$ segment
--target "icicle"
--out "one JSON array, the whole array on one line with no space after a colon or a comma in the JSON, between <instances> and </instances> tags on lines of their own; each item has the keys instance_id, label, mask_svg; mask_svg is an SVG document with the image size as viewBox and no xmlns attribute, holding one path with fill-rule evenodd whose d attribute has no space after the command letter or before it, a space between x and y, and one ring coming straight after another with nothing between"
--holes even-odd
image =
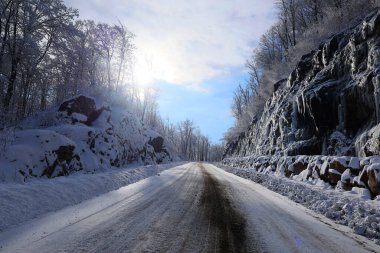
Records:
<instances>
[{"instance_id":1,"label":"icicle","mask_svg":"<svg viewBox=\"0 0 380 253\"><path fill-rule=\"evenodd\" d=\"M376 120L377 124L380 123L380 75L378 75L373 79L374 91L375 106Z\"/></svg>"},{"instance_id":2,"label":"icicle","mask_svg":"<svg viewBox=\"0 0 380 253\"><path fill-rule=\"evenodd\" d=\"M343 133L345 133L345 129L346 113L346 103L344 93L341 93L340 96L340 103L338 107L338 130Z\"/></svg>"},{"instance_id":3,"label":"icicle","mask_svg":"<svg viewBox=\"0 0 380 253\"><path fill-rule=\"evenodd\" d=\"M327 145L328 147L327 142L327 137L324 137L322 147L322 155L326 155L327 153Z\"/></svg>"},{"instance_id":4,"label":"icicle","mask_svg":"<svg viewBox=\"0 0 380 253\"><path fill-rule=\"evenodd\" d=\"M292 131L296 131L298 128L298 107L297 102L298 101L294 100L292 106L292 115L291 113L292 124L291 122Z\"/></svg>"},{"instance_id":5,"label":"icicle","mask_svg":"<svg viewBox=\"0 0 380 253\"><path fill-rule=\"evenodd\" d=\"M341 131L343 130L342 122L343 122L342 106L343 105L339 104L338 109L338 130Z\"/></svg>"},{"instance_id":6,"label":"icicle","mask_svg":"<svg viewBox=\"0 0 380 253\"><path fill-rule=\"evenodd\" d=\"M355 145L355 152L357 157L366 157L366 155L364 151L364 146L366 145L368 138L367 133L365 132L359 136L356 141L354 145Z\"/></svg>"}]
</instances>

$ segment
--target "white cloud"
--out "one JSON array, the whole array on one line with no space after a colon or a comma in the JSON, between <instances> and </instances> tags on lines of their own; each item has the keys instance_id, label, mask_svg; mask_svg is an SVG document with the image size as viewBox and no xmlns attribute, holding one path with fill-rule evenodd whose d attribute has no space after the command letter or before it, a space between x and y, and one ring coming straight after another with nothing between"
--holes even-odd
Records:
<instances>
[{"instance_id":1,"label":"white cloud","mask_svg":"<svg viewBox=\"0 0 380 253\"><path fill-rule=\"evenodd\" d=\"M185 85L202 90L202 82L228 73L234 67L242 66L252 50L250 46L274 22L273 11L274 1L250 0L155 0L65 0L68 5L79 9L82 18L91 19L105 22L116 23L118 18L128 26L130 30L136 34L137 57L139 61L139 71L145 82L154 79L158 79L179 85Z\"/></svg>"}]
</instances>

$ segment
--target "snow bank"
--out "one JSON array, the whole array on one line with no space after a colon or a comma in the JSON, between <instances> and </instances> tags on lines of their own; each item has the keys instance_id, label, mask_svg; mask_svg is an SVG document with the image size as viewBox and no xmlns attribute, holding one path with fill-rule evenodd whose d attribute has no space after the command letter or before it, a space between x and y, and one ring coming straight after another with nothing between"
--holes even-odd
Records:
<instances>
[{"instance_id":1,"label":"snow bank","mask_svg":"<svg viewBox=\"0 0 380 253\"><path fill-rule=\"evenodd\" d=\"M254 156L243 157L227 158L223 160L223 164L234 167L251 168L260 173L269 174L273 174L277 176L283 176L298 181L309 181L315 184L320 180L324 181L332 187L349 191L354 187L365 188L369 190L372 198L380 195L380 156L375 156L362 158L342 156Z\"/></svg>"},{"instance_id":2,"label":"snow bank","mask_svg":"<svg viewBox=\"0 0 380 253\"><path fill-rule=\"evenodd\" d=\"M154 166L150 165L126 169L114 169L103 173L87 174L78 173L65 177L59 177L48 180L38 179L32 181L26 184L6 183L0 184L0 231L44 214L64 208L64 207L76 204L91 198L119 188L157 174L159 172L179 165L182 163L171 163L169 164Z\"/></svg>"},{"instance_id":3,"label":"snow bank","mask_svg":"<svg viewBox=\"0 0 380 253\"><path fill-rule=\"evenodd\" d=\"M231 167L224 164L218 164L217 166L229 172L241 177L251 180L264 186L271 190L281 194L296 202L301 204L310 209L318 213L322 214L340 224L348 226L356 233L367 237L374 240L378 244L380 244L380 198L379 196L373 200L370 199L371 195L368 189L364 188L353 187L351 191L344 191L340 189L333 189L330 184L320 179L316 180L310 180L301 182L295 181L285 177L272 174L265 174L257 172L254 168Z\"/></svg>"}]
</instances>

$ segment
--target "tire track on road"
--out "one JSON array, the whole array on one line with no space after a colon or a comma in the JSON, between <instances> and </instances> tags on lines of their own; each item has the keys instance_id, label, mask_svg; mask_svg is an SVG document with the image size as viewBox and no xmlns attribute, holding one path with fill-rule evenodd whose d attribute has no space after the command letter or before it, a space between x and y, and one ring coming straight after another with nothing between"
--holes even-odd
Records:
<instances>
[{"instance_id":1,"label":"tire track on road","mask_svg":"<svg viewBox=\"0 0 380 253\"><path fill-rule=\"evenodd\" d=\"M204 207L206 218L208 218L210 223L216 231L216 236L214 242L209 242L209 252L248 252L246 244L246 221L240 212L233 207L227 193L224 188L206 169L201 163L200 167L204 176L204 190L202 195L200 204Z\"/></svg>"}]
</instances>

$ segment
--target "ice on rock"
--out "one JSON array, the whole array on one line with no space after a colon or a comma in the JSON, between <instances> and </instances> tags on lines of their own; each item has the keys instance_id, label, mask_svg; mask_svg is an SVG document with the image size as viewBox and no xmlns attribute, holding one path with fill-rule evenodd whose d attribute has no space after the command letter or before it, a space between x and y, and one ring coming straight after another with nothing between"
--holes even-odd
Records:
<instances>
[{"instance_id":1,"label":"ice on rock","mask_svg":"<svg viewBox=\"0 0 380 253\"><path fill-rule=\"evenodd\" d=\"M344 172L341 176L341 181L344 182L348 182L348 184L351 180L351 174L349 169L345 170Z\"/></svg>"},{"instance_id":2,"label":"ice on rock","mask_svg":"<svg viewBox=\"0 0 380 253\"><path fill-rule=\"evenodd\" d=\"M303 56L286 80L280 81L276 84L278 88L267 102L260 117L252 123L244 133L227 144L225 157L231 157L263 154L268 155L286 155L290 156L305 155L343 155L364 157L376 155L380 155L380 127L379 122L380 76L377 72L380 67L379 62L379 37L376 28L371 32L364 32L366 39L361 39L364 27L378 27L380 12L373 12L366 17L356 26L334 35L322 43L318 48Z\"/></svg>"},{"instance_id":3,"label":"ice on rock","mask_svg":"<svg viewBox=\"0 0 380 253\"><path fill-rule=\"evenodd\" d=\"M354 170L358 170L360 167L360 159L357 157L351 157L350 160L349 165L348 163L348 167Z\"/></svg>"}]
</instances>

